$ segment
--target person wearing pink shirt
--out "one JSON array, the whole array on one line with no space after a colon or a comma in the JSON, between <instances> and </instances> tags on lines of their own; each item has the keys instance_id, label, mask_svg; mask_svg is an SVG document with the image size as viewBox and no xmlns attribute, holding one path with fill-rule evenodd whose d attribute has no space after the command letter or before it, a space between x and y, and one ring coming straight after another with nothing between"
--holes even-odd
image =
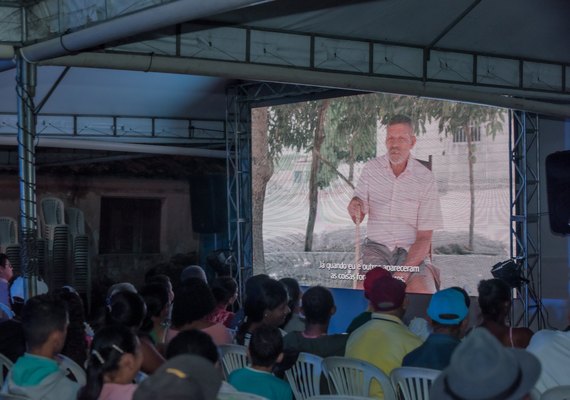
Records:
<instances>
[{"instance_id":1,"label":"person wearing pink shirt","mask_svg":"<svg viewBox=\"0 0 570 400\"><path fill-rule=\"evenodd\" d=\"M365 165L348 208L349 214L354 222L358 224L368 215L367 228L367 237L363 246L362 263L380 266L400 266L392 268L393 275L405 281L409 292L420 293L434 293L438 287L438 271L427 261L430 251L433 231L442 228L442 215L437 186L432 172L418 161L411 157L411 152L416 142L411 118L399 115L390 119L387 125L386 145L387 154L368 161Z\"/></svg>"}]
</instances>

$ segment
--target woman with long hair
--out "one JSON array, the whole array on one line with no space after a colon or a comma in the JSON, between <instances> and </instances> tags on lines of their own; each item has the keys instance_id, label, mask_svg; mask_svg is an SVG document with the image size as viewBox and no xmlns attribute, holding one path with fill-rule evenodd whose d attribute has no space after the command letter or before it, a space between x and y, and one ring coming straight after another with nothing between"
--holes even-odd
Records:
<instances>
[{"instance_id":1,"label":"woman with long hair","mask_svg":"<svg viewBox=\"0 0 570 400\"><path fill-rule=\"evenodd\" d=\"M277 327L282 325L290 311L288 304L288 294L283 284L277 280L271 279L265 279L256 290L247 295L244 306L244 311L245 317L243 322L240 326L236 335L236 343L248 346L252 332L260 325L265 324ZM283 335L286 332L282 331Z\"/></svg>"},{"instance_id":2,"label":"woman with long hair","mask_svg":"<svg viewBox=\"0 0 570 400\"><path fill-rule=\"evenodd\" d=\"M143 357L139 340L132 330L122 325L117 324L104 327L95 334L88 359L86 385L79 391L78 400L131 400L137 386L133 381L141 366Z\"/></svg>"}]
</instances>

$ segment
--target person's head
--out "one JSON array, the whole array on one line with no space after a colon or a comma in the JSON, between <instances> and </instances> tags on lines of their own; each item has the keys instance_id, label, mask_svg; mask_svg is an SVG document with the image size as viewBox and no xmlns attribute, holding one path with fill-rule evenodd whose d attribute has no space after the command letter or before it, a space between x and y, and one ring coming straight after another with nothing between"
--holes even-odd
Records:
<instances>
[{"instance_id":1,"label":"person's head","mask_svg":"<svg viewBox=\"0 0 570 400\"><path fill-rule=\"evenodd\" d=\"M456 290L463 295L467 309L469 309L470 308L471 300L469 295L466 290L461 287L457 286L453 286L448 289Z\"/></svg>"},{"instance_id":2,"label":"person's head","mask_svg":"<svg viewBox=\"0 0 570 400\"><path fill-rule=\"evenodd\" d=\"M87 365L87 381L85 386L81 390L78 396L78 400L95 400L99 398L104 382L120 384L127 384L133 381L141 366L143 358L139 340L132 330L122 325L115 324L103 327L96 333L93 339Z\"/></svg>"},{"instance_id":3,"label":"person's head","mask_svg":"<svg viewBox=\"0 0 570 400\"><path fill-rule=\"evenodd\" d=\"M293 312L297 312L300 306L300 302L302 293L299 283L296 279L288 277L279 280L285 287L289 298L288 305L292 313Z\"/></svg>"},{"instance_id":4,"label":"person's head","mask_svg":"<svg viewBox=\"0 0 570 400\"><path fill-rule=\"evenodd\" d=\"M532 354L524 350L504 347L497 339L484 328L475 328L458 346L452 354L449 366L445 368L433 383L430 392L430 398L441 400L454 400L471 399L488 400L492 399L511 400L518 400L525 399L535 384L540 374L541 368L539 360Z\"/></svg>"},{"instance_id":5,"label":"person's head","mask_svg":"<svg viewBox=\"0 0 570 400\"><path fill-rule=\"evenodd\" d=\"M3 279L9 282L13 277L13 270L12 265L5 253L0 253L0 279Z\"/></svg>"},{"instance_id":6,"label":"person's head","mask_svg":"<svg viewBox=\"0 0 570 400\"><path fill-rule=\"evenodd\" d=\"M196 355L184 354L170 359L160 367L150 376L140 383L133 396L133 400L178 400L183 399L206 400L216 400L222 382L222 378L220 373L212 363L208 360Z\"/></svg>"},{"instance_id":7,"label":"person's head","mask_svg":"<svg viewBox=\"0 0 570 400\"><path fill-rule=\"evenodd\" d=\"M116 294L120 292L126 291L128 292L137 293L137 291L135 287L132 283L128 282L122 282L111 285L107 291L106 300L107 304L109 304L111 298Z\"/></svg>"},{"instance_id":8,"label":"person's head","mask_svg":"<svg viewBox=\"0 0 570 400\"><path fill-rule=\"evenodd\" d=\"M204 281L205 282L207 282L207 278L205 272L200 266L196 265L192 265L185 267L182 271L180 277L180 281L183 286L188 279L198 278Z\"/></svg>"},{"instance_id":9,"label":"person's head","mask_svg":"<svg viewBox=\"0 0 570 400\"><path fill-rule=\"evenodd\" d=\"M169 303L168 289L163 285L158 283L152 283L144 286L139 292L145 303L147 311L145 320L143 324L143 331L151 331L156 324L160 324L168 315Z\"/></svg>"},{"instance_id":10,"label":"person's head","mask_svg":"<svg viewBox=\"0 0 570 400\"><path fill-rule=\"evenodd\" d=\"M334 300L332 294L329 289L321 286L313 286L305 291L302 297L302 309L307 325L316 324L325 325L329 323L331 317L336 311Z\"/></svg>"},{"instance_id":11,"label":"person's head","mask_svg":"<svg viewBox=\"0 0 570 400\"><path fill-rule=\"evenodd\" d=\"M134 330L140 329L146 315L146 306L143 299L139 294L128 291L120 291L112 296L109 300L109 303L107 311L107 322L110 324L114 323L123 325Z\"/></svg>"},{"instance_id":12,"label":"person's head","mask_svg":"<svg viewBox=\"0 0 570 400\"><path fill-rule=\"evenodd\" d=\"M482 315L486 318L500 322L506 317L511 304L511 290L508 284L502 280L498 279L490 279L488 280L481 280L478 286L478 302Z\"/></svg>"},{"instance_id":13,"label":"person's head","mask_svg":"<svg viewBox=\"0 0 570 400\"><path fill-rule=\"evenodd\" d=\"M185 325L201 319L210 314L215 308L216 302L211 290L205 281L199 278L189 278L175 293L175 300L172 309L171 317L173 326L180 329Z\"/></svg>"},{"instance_id":14,"label":"person's head","mask_svg":"<svg viewBox=\"0 0 570 400\"><path fill-rule=\"evenodd\" d=\"M40 352L47 353L52 357L61 352L65 342L69 320L67 308L65 302L56 296L48 294L31 297L25 304L22 311L22 327L26 343L27 351L33 354Z\"/></svg>"},{"instance_id":15,"label":"person's head","mask_svg":"<svg viewBox=\"0 0 570 400\"><path fill-rule=\"evenodd\" d=\"M226 306L232 305L238 297L238 288L236 280L234 278L227 276L223 276L215 279L212 284L211 289L214 296L218 305Z\"/></svg>"},{"instance_id":16,"label":"person's head","mask_svg":"<svg viewBox=\"0 0 570 400\"><path fill-rule=\"evenodd\" d=\"M169 298L168 289L163 285L159 283L151 283L144 286L139 292L145 303L147 308L147 315L151 317L163 318L168 310L169 302Z\"/></svg>"},{"instance_id":17,"label":"person's head","mask_svg":"<svg viewBox=\"0 0 570 400\"><path fill-rule=\"evenodd\" d=\"M387 313L395 315L400 317L404 315L406 304L406 284L400 280L390 276L386 276L378 279L373 282L369 297L369 301L374 312Z\"/></svg>"},{"instance_id":18,"label":"person's head","mask_svg":"<svg viewBox=\"0 0 570 400\"><path fill-rule=\"evenodd\" d=\"M63 288L55 290L53 293L65 302L68 310L69 320L65 344L60 354L68 356L78 364L83 365L85 361L87 345L85 338L85 313L82 299L75 289L69 286L64 286Z\"/></svg>"},{"instance_id":19,"label":"person's head","mask_svg":"<svg viewBox=\"0 0 570 400\"><path fill-rule=\"evenodd\" d=\"M186 354L192 354L197 355L209 360L214 364L218 363L219 357L217 347L209 334L199 330L192 329L190 330L182 331L175 336L169 343L166 352L166 358L170 359L179 355Z\"/></svg>"},{"instance_id":20,"label":"person's head","mask_svg":"<svg viewBox=\"0 0 570 400\"><path fill-rule=\"evenodd\" d=\"M465 303L465 299L462 293L452 288L448 288L437 292L432 295L427 311L428 316L431 322L435 332L448 333L460 337L461 329L467 321L468 309Z\"/></svg>"},{"instance_id":21,"label":"person's head","mask_svg":"<svg viewBox=\"0 0 570 400\"><path fill-rule=\"evenodd\" d=\"M252 366L267 367L271 367L282 360L283 356L283 339L280 330L276 327L264 324L254 330L249 344L248 351L251 361Z\"/></svg>"},{"instance_id":22,"label":"person's head","mask_svg":"<svg viewBox=\"0 0 570 400\"><path fill-rule=\"evenodd\" d=\"M372 269L365 274L365 277L363 282L364 296L367 299L369 299L370 292L373 284L377 279L388 276L391 276L389 272L385 269L381 267L377 267Z\"/></svg>"},{"instance_id":23,"label":"person's head","mask_svg":"<svg viewBox=\"0 0 570 400\"><path fill-rule=\"evenodd\" d=\"M248 296L253 294L258 291L264 281L271 279L267 274L259 274L257 275L251 276L251 277L247 279L245 284L244 301Z\"/></svg>"},{"instance_id":24,"label":"person's head","mask_svg":"<svg viewBox=\"0 0 570 400\"><path fill-rule=\"evenodd\" d=\"M163 286L167 289L168 295L169 303L172 303L174 298L174 293L172 283L170 279L167 275L163 274L155 274L148 277L149 278L145 277L145 284L159 284Z\"/></svg>"},{"instance_id":25,"label":"person's head","mask_svg":"<svg viewBox=\"0 0 570 400\"><path fill-rule=\"evenodd\" d=\"M287 315L290 311L288 304L288 294L283 284L277 280L271 279L267 279L262 282L258 290L247 298L244 307L245 316L252 322L262 322L269 325L277 327L283 324Z\"/></svg>"},{"instance_id":26,"label":"person's head","mask_svg":"<svg viewBox=\"0 0 570 400\"><path fill-rule=\"evenodd\" d=\"M388 151L388 156L391 163L397 165L403 164L408 160L410 153L416 142L416 138L413 131L413 123L409 117L402 115L397 115L391 118L390 118L387 124L386 147Z\"/></svg>"}]
</instances>

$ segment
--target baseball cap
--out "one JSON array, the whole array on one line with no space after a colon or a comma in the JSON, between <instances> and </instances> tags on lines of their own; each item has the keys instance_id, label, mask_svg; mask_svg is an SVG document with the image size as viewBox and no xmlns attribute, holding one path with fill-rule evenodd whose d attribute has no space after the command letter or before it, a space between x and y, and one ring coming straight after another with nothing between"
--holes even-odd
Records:
<instances>
[{"instance_id":1,"label":"baseball cap","mask_svg":"<svg viewBox=\"0 0 570 400\"><path fill-rule=\"evenodd\" d=\"M376 311L389 311L394 310L402 306L405 298L406 284L400 280L392 277L393 276L386 276L378 279L373 282L369 295L369 299Z\"/></svg>"},{"instance_id":2,"label":"baseball cap","mask_svg":"<svg viewBox=\"0 0 570 400\"><path fill-rule=\"evenodd\" d=\"M453 353L448 367L442 371L433 383L430 392L430 398L441 400L464 399L486 399L519 400L531 391L540 375L541 369L540 361L532 354L526 350L509 348L505 347L484 328L480 327L474 329L457 347Z\"/></svg>"},{"instance_id":3,"label":"baseball cap","mask_svg":"<svg viewBox=\"0 0 570 400\"><path fill-rule=\"evenodd\" d=\"M376 267L366 273L363 283L364 293L365 298L369 299L371 289L373 282L382 277L390 276L390 273L385 269L381 267Z\"/></svg>"},{"instance_id":4,"label":"baseball cap","mask_svg":"<svg viewBox=\"0 0 570 400\"><path fill-rule=\"evenodd\" d=\"M468 310L465 303L465 299L461 292L454 289L449 288L440 291L433 294L428 307L427 312L428 316L435 322L446 325L456 325L462 322L468 314Z\"/></svg>"},{"instance_id":5,"label":"baseball cap","mask_svg":"<svg viewBox=\"0 0 570 400\"><path fill-rule=\"evenodd\" d=\"M211 362L199 356L188 354L183 354L170 359L139 385L133 396L133 400L154 400L158 399L165 400L191 399L200 400L215 400L222 382L220 373Z\"/></svg>"}]
</instances>

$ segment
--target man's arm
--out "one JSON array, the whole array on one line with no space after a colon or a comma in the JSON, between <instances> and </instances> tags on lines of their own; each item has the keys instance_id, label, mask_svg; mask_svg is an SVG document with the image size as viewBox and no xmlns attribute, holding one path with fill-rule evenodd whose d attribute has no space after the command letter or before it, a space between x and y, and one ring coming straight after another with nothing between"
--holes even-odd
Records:
<instances>
[{"instance_id":1,"label":"man's arm","mask_svg":"<svg viewBox=\"0 0 570 400\"><path fill-rule=\"evenodd\" d=\"M363 201L358 197L354 196L351 200L347 208L348 212L352 219L355 224L362 222L364 218L365 214Z\"/></svg>"},{"instance_id":2,"label":"man's arm","mask_svg":"<svg viewBox=\"0 0 570 400\"><path fill-rule=\"evenodd\" d=\"M412 245L409 250L405 261L405 265L410 266L417 266L421 264L429 253L432 240L433 230L425 230L423 231L417 231L416 237L416 241Z\"/></svg>"}]
</instances>

